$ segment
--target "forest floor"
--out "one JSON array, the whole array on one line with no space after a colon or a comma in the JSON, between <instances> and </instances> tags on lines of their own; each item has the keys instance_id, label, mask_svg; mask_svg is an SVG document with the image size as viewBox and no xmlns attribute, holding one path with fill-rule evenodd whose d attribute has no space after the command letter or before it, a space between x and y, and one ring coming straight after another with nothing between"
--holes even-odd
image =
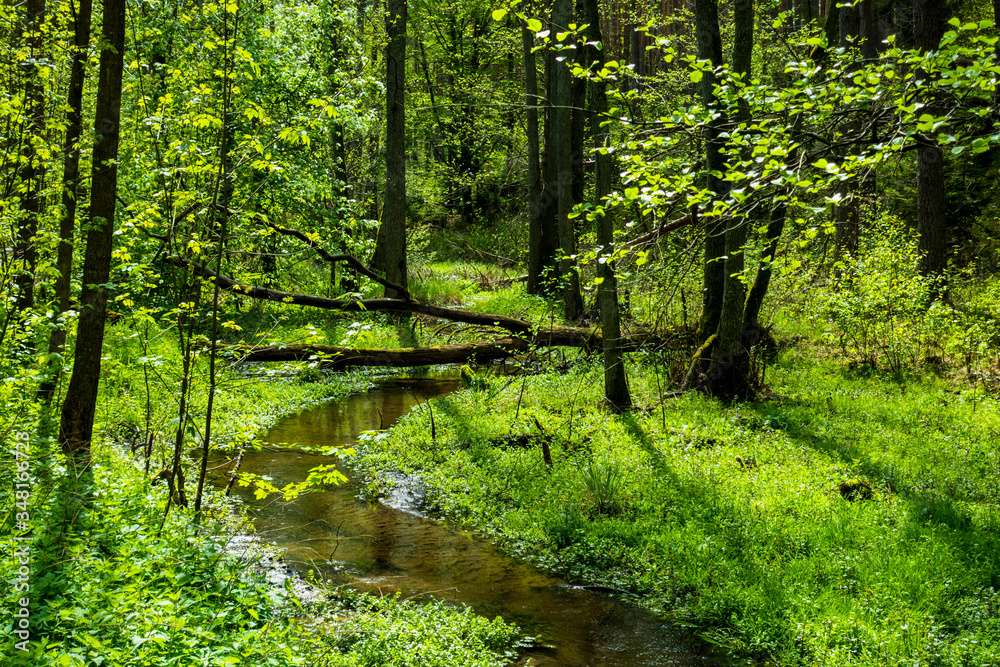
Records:
<instances>
[{"instance_id":1,"label":"forest floor","mask_svg":"<svg viewBox=\"0 0 1000 667\"><path fill-rule=\"evenodd\" d=\"M602 372L597 358L516 378L480 375L467 390L433 400L434 430L430 410L415 411L393 428L389 437L372 441L360 451L372 494L383 493L394 478L380 474L388 470L422 477L428 487L428 510L447 520L483 532L510 551L571 579L619 590L734 654L782 664L867 665L901 664L1000 665L1000 449L1000 404L980 388L927 371L900 377L854 369L797 322L780 320L774 334L786 343L766 375L766 389L758 401L727 405L694 393L672 393L653 357L633 356L628 370L636 411L615 417L602 406ZM505 297L496 293L467 299L496 307ZM544 463L543 442L551 453L551 468Z\"/></svg>"},{"instance_id":2,"label":"forest floor","mask_svg":"<svg viewBox=\"0 0 1000 667\"><path fill-rule=\"evenodd\" d=\"M372 495L386 490L392 472L420 475L428 486L427 508L444 519L478 531L513 553L575 581L611 587L734 655L781 664L1000 664L1000 451L1000 404L976 388L930 374L897 378L852 370L818 342L797 335L767 371L767 390L756 402L727 405L694 393L675 393L654 357L630 356L629 378L637 410L614 417L602 407L600 359L558 354L522 375L468 374L468 388L433 400L434 432L428 410L412 411L383 438L368 440L357 459ZM179 362L171 333L153 328L147 345L136 326L110 329L98 427L105 443L96 449L94 492L84 509L55 485L34 543L36 643L25 664L185 664L504 665L518 649L518 629L459 607L329 590L327 601L303 607L290 595L277 603L263 573L254 572L222 546L227 538L246 529L238 510L213 490L200 528L186 511L172 511L160 532L165 489L149 479L165 462L156 461L147 477L131 447L144 429L148 372L152 425L170 434ZM217 444L230 448L251 442L281 416L370 386L369 374L324 374L308 363L225 371L216 409ZM414 291L430 299L548 321L553 308L541 299L527 298L511 272L471 263L439 263L425 270ZM367 347L400 345L399 328L383 319L329 322L302 311L267 331L269 340L322 342ZM455 338L453 330L420 325L415 335L424 343ZM233 315L245 327L265 316L254 310ZM59 532L68 508L78 514L69 534ZM48 439L35 437L36 461L44 461ZM197 380L194 414L202 410L204 381ZM13 608L15 600L6 595L0 613ZM543 441L551 454L551 468L544 463Z\"/></svg>"}]
</instances>

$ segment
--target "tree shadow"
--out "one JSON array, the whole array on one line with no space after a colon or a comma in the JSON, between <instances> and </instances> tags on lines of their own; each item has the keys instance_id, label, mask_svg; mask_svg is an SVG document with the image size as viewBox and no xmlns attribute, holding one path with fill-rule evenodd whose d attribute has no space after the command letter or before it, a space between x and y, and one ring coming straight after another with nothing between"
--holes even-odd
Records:
<instances>
[{"instance_id":1,"label":"tree shadow","mask_svg":"<svg viewBox=\"0 0 1000 667\"><path fill-rule=\"evenodd\" d=\"M945 492L908 479L904 471L892 464L873 460L870 448L863 447L851 438L819 433L807 422L809 413L815 414L821 407L800 399L778 399L748 405L754 412L768 421L780 420L779 429L796 444L823 453L857 471L871 482L878 483L887 491L906 503L906 514L912 530L923 532L935 528L935 535L943 538L970 568L977 569L987 562L990 572L990 585L995 586L1000 582L1000 537L995 531L977 525L969 512L958 505L955 499ZM880 416L861 410L848 417L838 414L837 419L847 419L858 430ZM894 429L903 431L901 419ZM984 502L975 497L972 502Z\"/></svg>"}]
</instances>

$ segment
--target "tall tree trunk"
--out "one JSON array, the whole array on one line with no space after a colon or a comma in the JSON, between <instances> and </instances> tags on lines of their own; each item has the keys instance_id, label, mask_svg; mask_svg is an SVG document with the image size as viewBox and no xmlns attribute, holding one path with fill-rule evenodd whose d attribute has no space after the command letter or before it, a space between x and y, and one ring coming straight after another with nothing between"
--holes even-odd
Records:
<instances>
[{"instance_id":1,"label":"tall tree trunk","mask_svg":"<svg viewBox=\"0 0 1000 667\"><path fill-rule=\"evenodd\" d=\"M531 294L538 294L542 292L542 281L544 272L553 266L554 258L551 242L546 236L551 236L551 229L547 233L541 199L542 194L538 107L540 100L538 92L536 60L534 52L534 34L524 26L522 30L522 50L523 54L526 115L527 161L526 187L528 202L529 231L528 268L527 292Z\"/></svg>"},{"instance_id":2,"label":"tall tree trunk","mask_svg":"<svg viewBox=\"0 0 1000 667\"><path fill-rule=\"evenodd\" d=\"M948 236L946 219L944 154L933 137L925 137L917 151L918 183L918 229L921 258L920 270L924 276L940 277L946 268L948 249ZM912 5L913 34L915 47L927 51L937 49L947 25L948 12L944 0L913 0Z\"/></svg>"},{"instance_id":3,"label":"tall tree trunk","mask_svg":"<svg viewBox=\"0 0 1000 667\"><path fill-rule=\"evenodd\" d=\"M836 228L835 239L838 259L843 261L857 253L860 236L860 211L857 199L859 184L855 179L842 182L837 189L843 200L835 206L834 213ZM831 11L837 12L837 18L839 45L846 49L857 45L858 38L861 37L860 14L860 7L845 6L831 8ZM858 123L851 123L846 131L857 131ZM853 76L852 70L845 73L845 79Z\"/></svg>"},{"instance_id":4,"label":"tall tree trunk","mask_svg":"<svg viewBox=\"0 0 1000 667\"><path fill-rule=\"evenodd\" d=\"M725 285L725 267L724 260L726 244L724 227L717 220L709 219L705 229L702 319L700 325L700 338L706 342L717 330L722 307ZM719 29L717 0L695 0L695 22L698 59L709 61L714 69L722 65L722 43ZM721 177L725 165L722 150L724 142L720 136L721 128L727 120L720 114L705 130L707 185L717 197L726 196L729 187ZM715 106L716 101L713 90L715 75L706 71L700 83L701 99L706 106Z\"/></svg>"},{"instance_id":5,"label":"tall tree trunk","mask_svg":"<svg viewBox=\"0 0 1000 667\"><path fill-rule=\"evenodd\" d=\"M584 137L588 116L586 108L587 100L587 82L585 78L571 75L570 82L571 148L572 162L572 189L573 205L577 204L583 200L585 187L584 147ZM584 15L587 0L576 0L573 19L578 25L585 22ZM579 46L570 60L576 65L586 67L588 63L584 62L584 55Z\"/></svg>"},{"instance_id":6,"label":"tall tree trunk","mask_svg":"<svg viewBox=\"0 0 1000 667\"><path fill-rule=\"evenodd\" d=\"M541 168L541 189L536 226L539 234L540 271L539 276L539 292L553 292L556 286L559 267L557 259L559 240L557 220L558 194L556 163L556 145L553 138L555 111L552 95L554 79L559 65L552 50L546 50L544 58L545 89L544 94L544 126L542 134L544 141ZM547 26L551 33L556 30L550 20Z\"/></svg>"},{"instance_id":7,"label":"tall tree trunk","mask_svg":"<svg viewBox=\"0 0 1000 667\"><path fill-rule=\"evenodd\" d=\"M571 78L569 67L563 62L555 62L551 71L552 82L550 98L552 106L550 115L552 128L549 134L553 145L550 154L553 161L552 170L556 191L556 216L560 250L559 270L566 319L575 320L581 318L583 306L578 274L575 267L576 243L575 224L570 214L574 205L573 194L573 146L572 115L570 107L572 103ZM566 30L572 19L572 0L555 0L552 19L554 30Z\"/></svg>"},{"instance_id":8,"label":"tall tree trunk","mask_svg":"<svg viewBox=\"0 0 1000 667\"><path fill-rule=\"evenodd\" d=\"M83 460L89 460L90 449L101 368L101 354L106 320L107 300L106 286L110 272L117 190L117 169L125 30L125 0L103 0L102 47L99 70L99 84L96 107L91 193L89 212L90 225L87 233L78 329L73 369L61 415L60 442L64 451Z\"/></svg>"},{"instance_id":9,"label":"tall tree trunk","mask_svg":"<svg viewBox=\"0 0 1000 667\"><path fill-rule=\"evenodd\" d=\"M59 316L63 316L70 309L74 238L77 201L80 194L80 140L82 135L83 119L82 104L91 29L92 0L79 0L74 16L74 31L70 78L67 96L67 124L63 147L64 152L62 206L60 221L56 266L58 273L55 285L55 294ZM67 335L65 324L56 324L49 336L48 353L55 359L50 366L49 374L40 387L39 394L46 401L51 400L62 368L61 356L63 352Z\"/></svg>"},{"instance_id":10,"label":"tall tree trunk","mask_svg":"<svg viewBox=\"0 0 1000 667\"><path fill-rule=\"evenodd\" d=\"M725 232L724 289L717 330L717 337L711 352L711 362L708 367L706 388L713 394L729 397L745 397L752 393L750 373L750 357L743 340L746 291L742 277L745 263L745 247L751 225L751 218L728 224ZM753 0L734 0L734 10L735 31L733 53L733 72L748 80L750 76L753 45L754 13ZM748 109L741 104L740 120L747 123L750 119Z\"/></svg>"},{"instance_id":11,"label":"tall tree trunk","mask_svg":"<svg viewBox=\"0 0 1000 667\"><path fill-rule=\"evenodd\" d=\"M16 310L21 311L34 307L34 284L38 258L35 238L43 204L42 191L45 175L45 168L36 146L45 141L45 90L38 62L43 60L44 39L42 30L46 6L45 0L26 0L25 30L30 60L26 69L25 98L26 121L23 163L21 167L19 177L24 189L21 199L22 217L14 247L14 259L20 264L15 279L17 291Z\"/></svg>"},{"instance_id":12,"label":"tall tree trunk","mask_svg":"<svg viewBox=\"0 0 1000 667\"><path fill-rule=\"evenodd\" d=\"M380 239L381 247L381 267L387 280L402 286L407 287L406 228L406 167L405 144L405 76L407 0L387 0L386 26L388 41L385 51L386 77L386 183ZM387 297L404 297L396 290L386 286L385 293Z\"/></svg>"},{"instance_id":13,"label":"tall tree trunk","mask_svg":"<svg viewBox=\"0 0 1000 667\"><path fill-rule=\"evenodd\" d=\"M599 264L598 302L603 342L605 400L612 409L618 412L629 410L632 404L624 364L617 279L612 254L614 250L614 219L612 210L608 209L598 218L597 241L606 257L606 261ZM608 146L609 134L604 124L608 107L605 81L591 82L591 130L596 147ZM613 160L610 154L598 152L596 156L596 198L598 203L612 191L614 172ZM588 41L594 44L603 44L600 17L599 0L585 0L584 21L589 24ZM604 53L602 48L588 48L591 62L599 71L604 65Z\"/></svg>"}]
</instances>

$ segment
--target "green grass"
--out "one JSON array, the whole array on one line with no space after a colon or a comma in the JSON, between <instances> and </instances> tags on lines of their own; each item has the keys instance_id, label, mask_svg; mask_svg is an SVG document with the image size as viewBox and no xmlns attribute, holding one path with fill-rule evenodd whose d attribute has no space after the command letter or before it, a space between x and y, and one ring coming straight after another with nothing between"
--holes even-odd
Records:
<instances>
[{"instance_id":1,"label":"green grass","mask_svg":"<svg viewBox=\"0 0 1000 667\"><path fill-rule=\"evenodd\" d=\"M887 378L854 376L837 364L791 350L768 373L773 395L757 403L727 406L693 393L660 401L651 371L632 365L631 381L640 410L623 417L610 416L600 408L600 374L596 368L528 377L521 397L521 380L493 379L486 391L469 390L435 400L436 438L431 441L427 410L415 412L394 428L389 438L371 442L362 452L373 490L379 488L377 471L391 467L422 474L429 483L431 506L444 516L488 533L511 550L574 579L613 586L636 594L644 603L734 653L790 664L1000 664L1000 485L995 484L1000 465L1000 408L995 401L927 377L901 384ZM864 482L871 488L871 499L845 499L839 487ZM549 472L543 463L536 417L549 439L555 464Z\"/></svg>"}]
</instances>

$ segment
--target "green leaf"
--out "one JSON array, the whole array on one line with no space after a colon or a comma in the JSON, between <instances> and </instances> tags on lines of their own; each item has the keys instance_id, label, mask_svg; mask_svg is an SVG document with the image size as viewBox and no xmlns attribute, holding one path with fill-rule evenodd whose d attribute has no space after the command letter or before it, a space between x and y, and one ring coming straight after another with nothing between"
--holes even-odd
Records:
<instances>
[{"instance_id":1,"label":"green leaf","mask_svg":"<svg viewBox=\"0 0 1000 667\"><path fill-rule=\"evenodd\" d=\"M704 73L700 70L692 70L689 75L690 81L693 83L699 83L703 79Z\"/></svg>"},{"instance_id":2,"label":"green leaf","mask_svg":"<svg viewBox=\"0 0 1000 667\"><path fill-rule=\"evenodd\" d=\"M543 23L539 19L533 18L529 18L526 22L526 28L530 31L534 33L540 32L543 27Z\"/></svg>"},{"instance_id":3,"label":"green leaf","mask_svg":"<svg viewBox=\"0 0 1000 667\"><path fill-rule=\"evenodd\" d=\"M508 12L507 8L499 8L492 11L492 19L498 23L504 19Z\"/></svg>"}]
</instances>

